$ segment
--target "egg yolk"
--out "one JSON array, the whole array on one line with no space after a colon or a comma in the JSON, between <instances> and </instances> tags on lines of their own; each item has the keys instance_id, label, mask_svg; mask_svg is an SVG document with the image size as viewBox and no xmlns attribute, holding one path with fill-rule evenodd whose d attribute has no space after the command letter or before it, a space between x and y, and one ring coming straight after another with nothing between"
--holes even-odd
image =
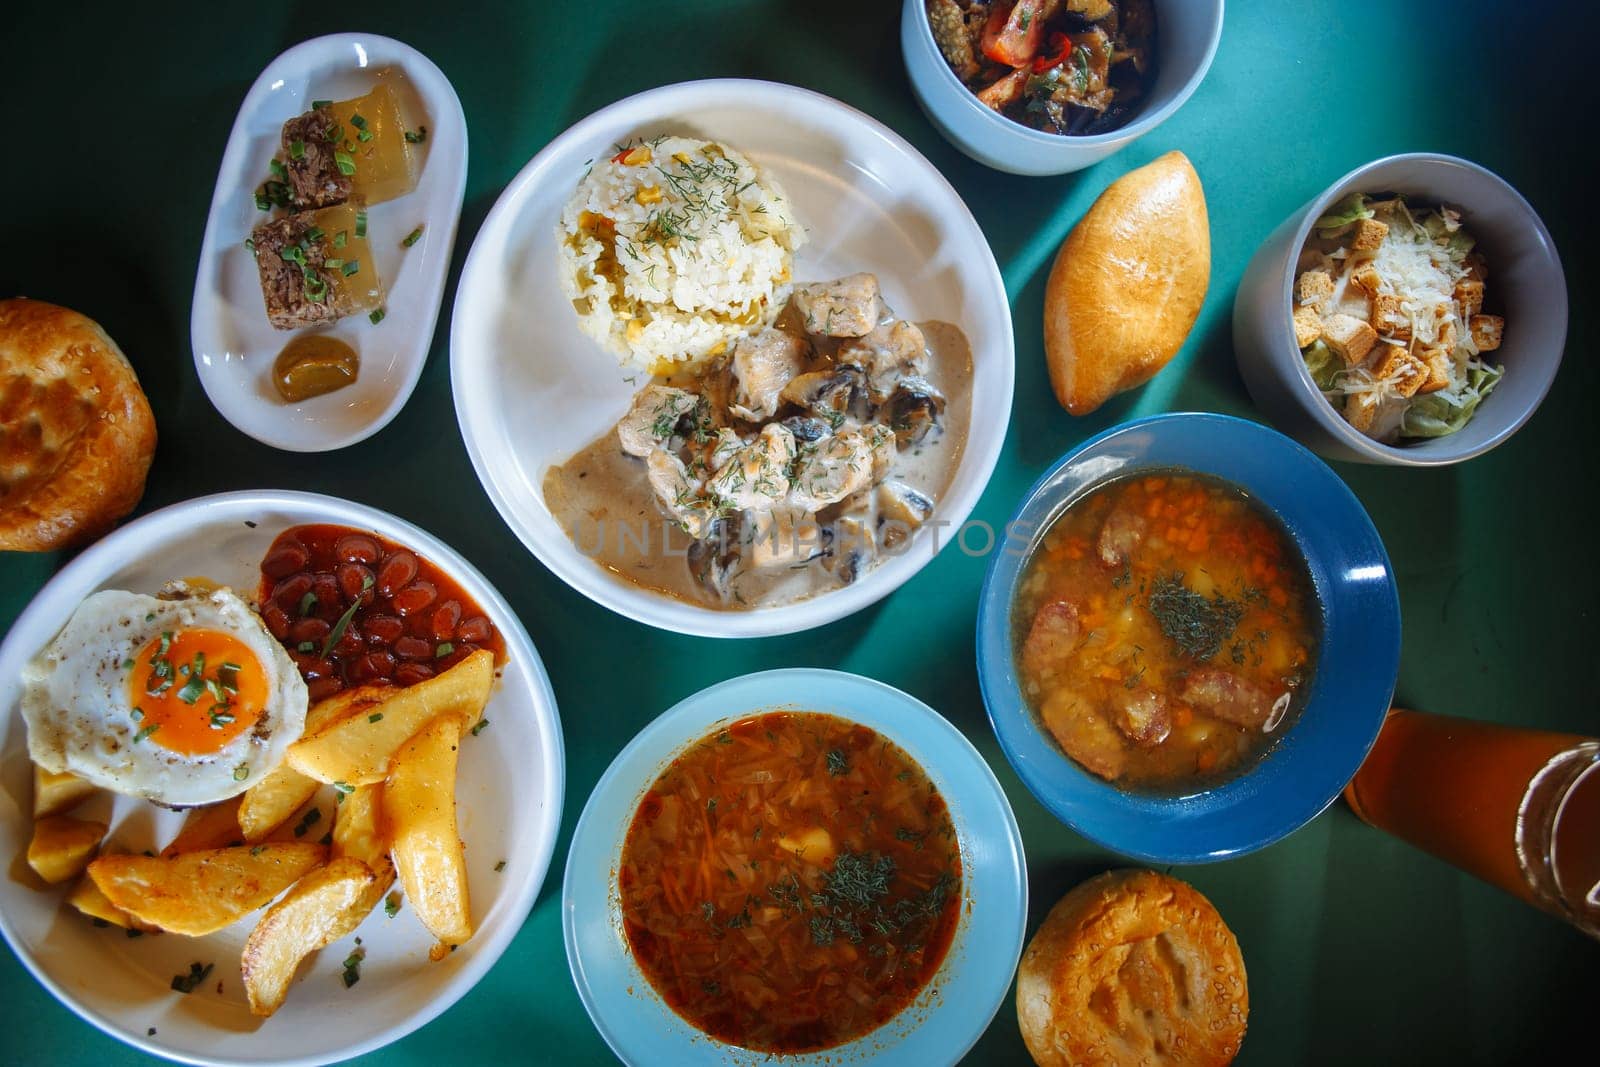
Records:
<instances>
[{"instance_id":1,"label":"egg yolk","mask_svg":"<svg viewBox=\"0 0 1600 1067\"><path fill-rule=\"evenodd\" d=\"M270 690L265 670L250 649L229 632L206 629L189 629L162 633L138 651L129 670L128 699L136 726L135 743L150 743L176 753L196 755L212 754L255 725L265 709Z\"/></svg>"}]
</instances>

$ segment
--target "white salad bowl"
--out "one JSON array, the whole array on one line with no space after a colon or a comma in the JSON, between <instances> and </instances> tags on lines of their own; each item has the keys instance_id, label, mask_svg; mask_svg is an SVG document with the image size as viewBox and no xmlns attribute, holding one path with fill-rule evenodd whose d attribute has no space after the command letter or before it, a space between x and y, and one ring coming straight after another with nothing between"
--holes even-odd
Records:
<instances>
[{"instance_id":1,"label":"white salad bowl","mask_svg":"<svg viewBox=\"0 0 1600 1067\"><path fill-rule=\"evenodd\" d=\"M1421 467L1443 466L1472 458L1504 442L1532 416L1551 386L1563 356L1568 317L1567 290L1560 259L1550 234L1531 206L1507 182L1475 163L1445 155L1418 153L1381 158L1350 171L1279 226L1256 252L1241 281L1234 303L1233 332L1237 363L1251 396L1279 428L1326 457L1359 462ZM1487 266L1487 308L1505 317L1504 345L1487 357L1505 368L1504 376L1461 429L1445 436L1392 445L1379 442L1354 429L1322 395L1305 364L1294 335L1291 304L1298 260L1316 220L1346 196L1355 193L1401 193L1410 201L1460 209L1463 228L1476 237Z\"/></svg>"},{"instance_id":2,"label":"white salad bowl","mask_svg":"<svg viewBox=\"0 0 1600 1067\"><path fill-rule=\"evenodd\" d=\"M292 47L267 66L247 94L230 133L212 200L196 278L191 318L191 337L197 374L218 412L241 432L276 448L299 452L329 451L361 441L389 424L411 395L426 361L441 304L464 193L467 168L467 132L461 103L445 75L425 56L401 42L375 35L350 33L320 37ZM256 263L243 242L266 215L256 207L254 193L267 177L284 122L310 109L313 99L346 99L369 92L381 71L396 79L404 118L413 127L426 126L417 185L410 193L369 209L369 240L387 296L386 314L376 325L363 313L315 330L339 338L359 352L358 380L344 389L296 403L284 402L272 384L273 362L286 343L303 331L277 330L267 319ZM422 234L408 249L400 243L420 224Z\"/></svg>"},{"instance_id":3,"label":"white salad bowl","mask_svg":"<svg viewBox=\"0 0 1600 1067\"><path fill-rule=\"evenodd\" d=\"M1084 169L1117 152L1165 122L1188 100L1206 76L1220 44L1225 0L1155 0L1157 69L1154 83L1135 115L1124 126L1101 134L1074 136L1054 134L1019 124L981 103L950 67L932 37L925 0L904 0L901 24L902 51L914 93L933 125L961 151L984 165L1003 171L1028 176L1064 174Z\"/></svg>"},{"instance_id":4,"label":"white salad bowl","mask_svg":"<svg viewBox=\"0 0 1600 1067\"><path fill-rule=\"evenodd\" d=\"M289 491L246 491L195 499L157 511L117 530L73 560L40 591L0 644L0 854L16 858L27 850L32 828L30 763L24 722L18 710L23 666L51 640L85 596L107 587L154 594L171 577L205 576L253 595L261 557L282 528L305 523L331 523L366 529L409 547L447 573L480 605L505 640L507 658L484 715L491 725L462 745L456 797L476 930L473 938L438 963L428 959L434 942L407 899L393 918L378 907L354 932L303 964L282 1008L268 1019L253 1017L246 1003L239 970L240 953L257 916L200 939L171 934L131 938L117 926L98 928L63 902L67 886L38 889L14 874L0 882L0 930L23 965L63 1004L106 1034L152 1054L192 1064L324 1064L376 1050L423 1026L466 994L498 960L526 919L549 868L561 817L565 764L557 706L541 661L512 608L480 573L447 545L409 523L375 509L325 496ZM136 799L108 795L87 802L112 824L107 840L132 851L166 844L184 817ZM196 961L215 964L209 981L183 996L169 986ZM357 937L365 949L360 982L346 989L341 965ZM332 824L333 793L323 791L318 836Z\"/></svg>"},{"instance_id":5,"label":"white salad bowl","mask_svg":"<svg viewBox=\"0 0 1600 1067\"><path fill-rule=\"evenodd\" d=\"M484 222L463 269L451 329L452 384L459 424L478 477L503 518L533 554L569 585L602 605L651 626L700 636L757 637L801 631L834 621L881 599L921 569L970 513L992 472L1010 420L1015 350L1008 301L991 249L961 198L932 165L897 134L852 108L802 88L756 81L712 80L669 86L625 99L577 123L542 150L508 186ZM729 612L674 600L619 579L578 550L543 499L544 474L615 425L643 381L582 333L559 279L557 224L562 209L593 160L613 154L621 141L676 132L724 142L742 151L783 186L809 236L794 262L800 280L822 280L860 271L874 272L895 315L912 320L939 319L959 325L972 345L972 425L958 469L933 516L904 550L885 558L854 583L792 604Z\"/></svg>"}]
</instances>

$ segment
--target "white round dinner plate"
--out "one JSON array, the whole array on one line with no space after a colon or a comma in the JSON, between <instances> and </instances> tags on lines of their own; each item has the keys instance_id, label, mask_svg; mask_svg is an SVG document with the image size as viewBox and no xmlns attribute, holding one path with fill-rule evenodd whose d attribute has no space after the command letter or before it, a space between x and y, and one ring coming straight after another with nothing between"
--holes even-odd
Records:
<instances>
[{"instance_id":1,"label":"white round dinner plate","mask_svg":"<svg viewBox=\"0 0 1600 1067\"><path fill-rule=\"evenodd\" d=\"M1015 355L1009 306L994 256L971 213L944 177L906 141L872 118L828 97L792 86L745 80L709 80L667 86L620 101L579 122L551 142L512 180L488 216L466 261L456 299L451 332L452 383L459 423L476 472L503 518L534 555L569 585L602 605L651 626L702 636L753 637L795 632L826 624L876 602L912 577L966 519L990 477L1010 420ZM809 237L794 259L797 280L824 280L861 271L876 273L886 300L900 318L951 322L963 329L973 349L972 425L955 479L908 548L882 561L854 583L795 603L743 611L724 611L676 600L621 580L582 553L558 524L542 494L544 475L613 426L643 382L583 333L559 282L557 224L562 209L593 160L613 154L621 141L676 133L725 143L742 151L782 185Z\"/></svg>"},{"instance_id":2,"label":"white round dinner plate","mask_svg":"<svg viewBox=\"0 0 1600 1067\"><path fill-rule=\"evenodd\" d=\"M167 934L134 938L117 926L97 927L64 903L65 887L40 890L22 876L31 872L19 861L0 885L0 930L26 968L68 1008L115 1038L156 1055L191 1063L311 1065L340 1060L385 1046L428 1022L465 994L493 965L521 927L546 876L559 827L564 783L564 755L556 703L540 659L511 607L480 573L444 543L403 520L369 507L302 491L247 491L200 498L160 510L123 527L76 557L40 591L0 645L0 856L17 857L26 852L31 832L31 770L24 722L18 710L21 668L54 636L85 596L108 587L153 594L171 577L204 576L253 594L261 557L281 529L310 522L359 527L409 547L447 573L481 606L505 640L507 657L484 715L490 725L462 744L456 796L476 933L466 944L436 963L427 956L434 942L406 900L392 918L378 907L356 931L305 962L281 1010L264 1020L249 1013L238 963L256 916L201 939ZM107 840L132 851L165 846L183 817L130 797L98 798L113 824ZM216 965L205 983L185 996L169 987L195 963ZM345 987L342 965L357 937L366 953L357 985ZM332 825L333 801L325 795L317 835Z\"/></svg>"}]
</instances>

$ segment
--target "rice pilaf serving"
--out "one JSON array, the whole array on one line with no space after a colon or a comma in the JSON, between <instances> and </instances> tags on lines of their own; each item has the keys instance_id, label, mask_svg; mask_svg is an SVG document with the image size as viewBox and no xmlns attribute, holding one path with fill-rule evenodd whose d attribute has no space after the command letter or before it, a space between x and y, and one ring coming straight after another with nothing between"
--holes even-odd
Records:
<instances>
[{"instance_id":1,"label":"rice pilaf serving","mask_svg":"<svg viewBox=\"0 0 1600 1067\"><path fill-rule=\"evenodd\" d=\"M621 148L612 158L596 162L578 185L559 223L563 288L574 305L583 331L616 354L623 363L655 374L691 367L722 353L736 338L770 323L783 303L782 294L792 277L792 256L806 239L781 188L741 153L724 145L681 137L663 137Z\"/></svg>"}]
</instances>

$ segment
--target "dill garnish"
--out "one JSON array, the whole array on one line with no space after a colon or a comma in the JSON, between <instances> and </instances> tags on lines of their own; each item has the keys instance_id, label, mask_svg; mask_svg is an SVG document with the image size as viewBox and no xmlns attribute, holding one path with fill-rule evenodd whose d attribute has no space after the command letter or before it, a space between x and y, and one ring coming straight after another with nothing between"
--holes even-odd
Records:
<instances>
[{"instance_id":1,"label":"dill garnish","mask_svg":"<svg viewBox=\"0 0 1600 1067\"><path fill-rule=\"evenodd\" d=\"M850 766L844 752L838 749L834 749L827 752L825 759L829 774L835 776L841 776L849 772Z\"/></svg>"},{"instance_id":2,"label":"dill garnish","mask_svg":"<svg viewBox=\"0 0 1600 1067\"><path fill-rule=\"evenodd\" d=\"M1209 599L1187 588L1180 573L1156 580L1148 596L1148 607L1164 633L1180 651L1197 660L1207 660L1215 656L1232 633L1244 612L1243 606L1218 594Z\"/></svg>"}]
</instances>

